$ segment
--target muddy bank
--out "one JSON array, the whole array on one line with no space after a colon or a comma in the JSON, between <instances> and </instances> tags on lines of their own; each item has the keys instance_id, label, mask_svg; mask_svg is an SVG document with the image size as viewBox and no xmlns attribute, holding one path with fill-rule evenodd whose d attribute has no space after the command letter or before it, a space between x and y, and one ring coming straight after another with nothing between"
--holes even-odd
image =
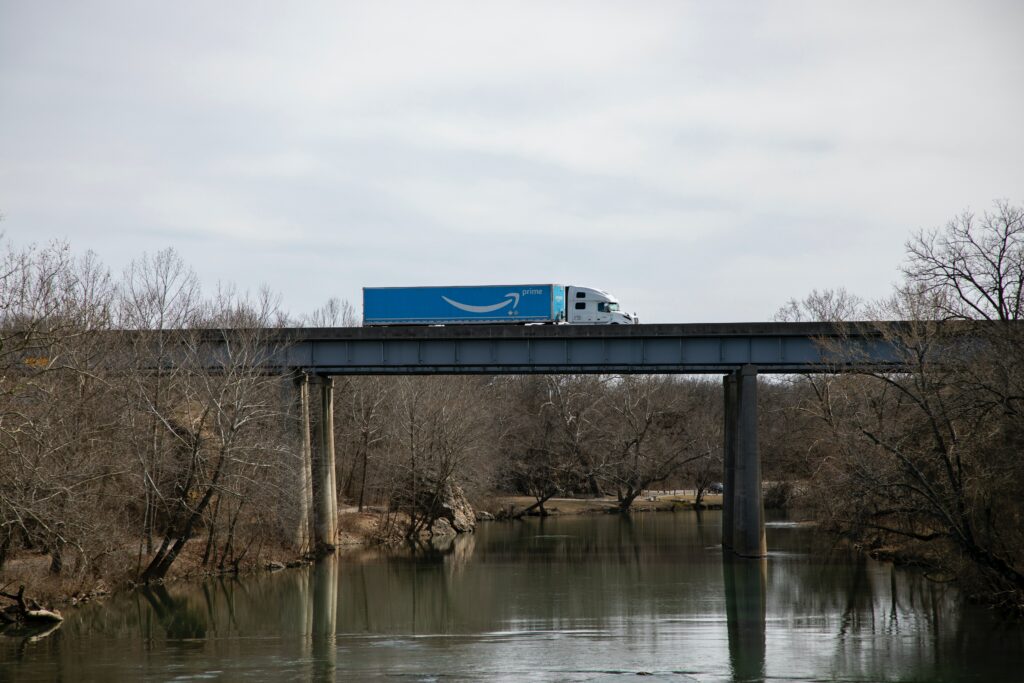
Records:
<instances>
[{"instance_id":1,"label":"muddy bank","mask_svg":"<svg viewBox=\"0 0 1024 683\"><path fill-rule=\"evenodd\" d=\"M567 515L609 513L616 513L620 511L619 502L613 495L600 498L550 498L544 504L544 512L549 515ZM630 512L665 512L694 509L695 503L695 496L691 494L666 494L637 498L630 507ZM528 496L504 495L496 495L486 500L478 503L478 509L487 513L496 519L506 519L514 517L536 503L536 499ZM704 495L701 505L702 509L721 509L722 495ZM535 509L527 512L525 516L541 516L540 510Z\"/></svg>"}]
</instances>

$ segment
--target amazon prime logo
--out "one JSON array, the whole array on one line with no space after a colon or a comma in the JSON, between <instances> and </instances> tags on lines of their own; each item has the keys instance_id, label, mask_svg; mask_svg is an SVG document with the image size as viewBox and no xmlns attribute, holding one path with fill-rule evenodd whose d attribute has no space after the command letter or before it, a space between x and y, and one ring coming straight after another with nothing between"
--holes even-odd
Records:
<instances>
[{"instance_id":1,"label":"amazon prime logo","mask_svg":"<svg viewBox=\"0 0 1024 683\"><path fill-rule=\"evenodd\" d=\"M442 295L442 299L452 306L460 310L471 313L489 313L497 311L507 307L511 304L511 308L507 311L508 315L514 315L519 302L520 294L516 292L510 292L503 295L507 298L498 303L487 305L472 305L459 302Z\"/></svg>"}]
</instances>

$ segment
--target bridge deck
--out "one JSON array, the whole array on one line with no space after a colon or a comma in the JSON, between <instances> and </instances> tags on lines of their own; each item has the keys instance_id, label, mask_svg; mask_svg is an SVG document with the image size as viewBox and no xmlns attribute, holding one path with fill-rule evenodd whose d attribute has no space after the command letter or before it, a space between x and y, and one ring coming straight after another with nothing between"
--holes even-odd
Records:
<instances>
[{"instance_id":1,"label":"bridge deck","mask_svg":"<svg viewBox=\"0 0 1024 683\"><path fill-rule=\"evenodd\" d=\"M290 342L278 364L321 374L514 374L595 373L724 373L746 364L757 365L759 372L784 373L829 371L848 365L899 366L899 353L882 334L840 328L828 323L724 323L615 326L488 325L431 327L412 326L347 328L299 328L280 330L280 339ZM821 341L843 337L842 358Z\"/></svg>"}]
</instances>

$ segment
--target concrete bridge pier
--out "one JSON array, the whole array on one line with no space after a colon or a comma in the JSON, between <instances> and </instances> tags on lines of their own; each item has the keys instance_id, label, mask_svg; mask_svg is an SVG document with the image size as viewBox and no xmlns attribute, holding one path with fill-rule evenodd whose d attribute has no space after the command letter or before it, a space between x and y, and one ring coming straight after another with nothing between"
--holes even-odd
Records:
<instances>
[{"instance_id":1,"label":"concrete bridge pier","mask_svg":"<svg viewBox=\"0 0 1024 683\"><path fill-rule=\"evenodd\" d=\"M286 523L290 532L292 544L301 555L307 553L311 550L313 504L312 461L310 427L309 376L303 372L296 372L286 378L283 387L285 403L288 407L284 425L287 442L293 456L288 460L289 478L294 487L292 499L294 503Z\"/></svg>"},{"instance_id":2,"label":"concrete bridge pier","mask_svg":"<svg viewBox=\"0 0 1024 683\"><path fill-rule=\"evenodd\" d=\"M338 514L335 466L333 376L320 376L321 402L321 409L319 425L319 444L313 469L315 478L313 487L315 500L314 511L314 540L317 553L329 553L334 551L337 537L337 520Z\"/></svg>"},{"instance_id":3,"label":"concrete bridge pier","mask_svg":"<svg viewBox=\"0 0 1024 683\"><path fill-rule=\"evenodd\" d=\"M730 550L733 545L735 484L736 426L737 377L735 372L731 372L723 377L724 410L723 477L722 534L722 547Z\"/></svg>"},{"instance_id":4,"label":"concrete bridge pier","mask_svg":"<svg viewBox=\"0 0 1024 683\"><path fill-rule=\"evenodd\" d=\"M753 365L744 365L724 378L725 397L724 462L725 475L723 503L723 546L741 557L765 557L767 553L763 508L761 471L758 444L757 367Z\"/></svg>"}]
</instances>

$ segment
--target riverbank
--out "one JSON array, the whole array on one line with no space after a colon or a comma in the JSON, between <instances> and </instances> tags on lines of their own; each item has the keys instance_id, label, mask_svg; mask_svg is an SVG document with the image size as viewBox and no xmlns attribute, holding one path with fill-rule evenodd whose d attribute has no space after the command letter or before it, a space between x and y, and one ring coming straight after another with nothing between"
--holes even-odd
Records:
<instances>
[{"instance_id":1,"label":"riverbank","mask_svg":"<svg viewBox=\"0 0 1024 683\"><path fill-rule=\"evenodd\" d=\"M545 512L550 515L566 515L608 513L615 513L619 511L619 502L615 496L594 497L583 498L569 497L547 499L544 505ZM630 512L668 512L680 510L694 509L696 496L692 493L667 493L637 498L630 507ZM479 504L479 509L499 519L511 517L528 508L536 502L535 498L528 496L506 495L497 495ZM708 494L703 497L701 505L703 509L720 509L722 504L722 496L718 494ZM539 511L531 510L526 516L539 516Z\"/></svg>"},{"instance_id":2,"label":"riverbank","mask_svg":"<svg viewBox=\"0 0 1024 683\"><path fill-rule=\"evenodd\" d=\"M108 573L98 577L56 576L49 571L51 557L45 553L27 553L11 558L0 575L0 587L15 590L24 584L27 593L44 604L57 608L71 607L135 588L140 585L134 580L148 559L126 550ZM298 556L290 549L261 546L237 564L221 567L204 562L204 543L200 536L188 544L162 583L167 584L200 580L218 576L237 576L301 566L314 561L311 556ZM383 509L371 507L361 513L353 506L339 511L335 553L347 558L370 548L403 543L401 536L388 537L382 531ZM619 503L613 495L599 498L552 498L545 503L545 512L549 515L579 515L619 512ZM536 500L529 496L495 495L477 502L478 520L507 517L530 506ZM631 507L631 512L664 512L693 509L695 501L692 493L668 493L638 498ZM721 509L721 495L708 494L701 504L705 509Z\"/></svg>"},{"instance_id":3,"label":"riverbank","mask_svg":"<svg viewBox=\"0 0 1024 683\"><path fill-rule=\"evenodd\" d=\"M8 559L0 575L0 589L14 591L25 585L26 593L45 605L63 609L134 589L140 585L136 580L150 557L125 549L109 564L110 570L99 576L56 575L49 570L53 558L45 552L23 552ZM236 563L219 566L215 560L204 563L205 538L198 536L187 544L160 584L196 581L219 576L239 576L300 566L312 563L315 558L310 555L297 555L293 550L283 547L268 547L254 540L252 551ZM350 556L379 543L378 530L379 514L359 511L352 508L340 512L335 554Z\"/></svg>"}]
</instances>

